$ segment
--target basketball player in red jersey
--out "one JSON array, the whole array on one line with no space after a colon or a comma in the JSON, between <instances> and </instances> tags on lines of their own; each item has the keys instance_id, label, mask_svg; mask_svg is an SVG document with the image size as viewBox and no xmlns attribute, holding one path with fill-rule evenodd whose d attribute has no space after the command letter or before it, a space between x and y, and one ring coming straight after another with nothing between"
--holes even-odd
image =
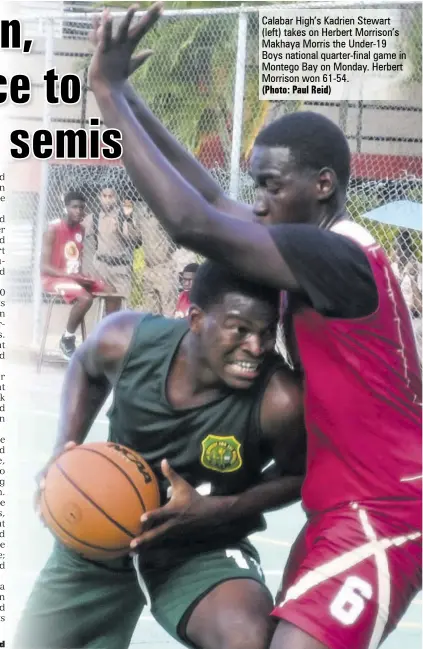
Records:
<instances>
[{"instance_id":1,"label":"basketball player in red jersey","mask_svg":"<svg viewBox=\"0 0 423 649\"><path fill-rule=\"evenodd\" d=\"M93 303L92 292L101 292L105 290L105 285L102 281L92 279L81 274L82 257L84 236L85 232L82 223L85 213L85 198L80 192L70 192L65 195L64 200L66 213L64 218L50 223L43 239L41 266L42 287L45 292L56 293L60 294L64 301L73 305L69 315L67 327L60 341L60 349L65 358L69 359L75 350L75 332Z\"/></svg>"},{"instance_id":2,"label":"basketball player in red jersey","mask_svg":"<svg viewBox=\"0 0 423 649\"><path fill-rule=\"evenodd\" d=\"M274 615L278 623L270 649L375 649L394 628L421 586L421 377L417 350L407 307L384 251L366 230L346 218L345 204L350 168L350 151L345 137L337 126L319 114L304 112L286 115L269 125L256 138L250 168L258 189L254 208L231 201L205 171L163 127L126 83L126 76L147 58L147 51L130 60L139 41L161 15L161 4L156 4L134 25L132 8L113 38L109 13L95 29L93 41L98 43L88 77L106 124L122 132L124 163L131 179L163 226L177 243L229 266L244 276L288 292L285 331L292 360L303 368L308 449L307 473L302 495L308 521L291 551ZM171 503L144 518L157 525L137 540L141 550L163 535L183 534L184 522L197 515L199 525L217 525L208 512L207 499L189 503L182 493L175 493Z\"/></svg>"}]
</instances>

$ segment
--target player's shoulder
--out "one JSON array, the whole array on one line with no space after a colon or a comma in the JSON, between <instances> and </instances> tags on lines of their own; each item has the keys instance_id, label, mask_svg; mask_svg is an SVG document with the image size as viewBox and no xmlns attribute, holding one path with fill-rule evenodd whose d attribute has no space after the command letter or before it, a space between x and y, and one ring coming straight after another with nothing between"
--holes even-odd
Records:
<instances>
[{"instance_id":1,"label":"player's shoulder","mask_svg":"<svg viewBox=\"0 0 423 649\"><path fill-rule=\"evenodd\" d=\"M135 332L140 323L146 314L141 312L137 312L130 310L124 310L112 314L104 318L87 341L87 346L100 358L108 362L122 360L128 351ZM79 348L83 350L84 344Z\"/></svg>"},{"instance_id":2,"label":"player's shoulder","mask_svg":"<svg viewBox=\"0 0 423 649\"><path fill-rule=\"evenodd\" d=\"M160 349L165 353L169 346L172 347L172 341L176 338L182 336L184 332L188 331L189 325L185 319L178 319L172 318L159 314L154 314L146 312L136 314L139 316L129 321L133 328L133 342L131 349L136 353L141 353L145 350Z\"/></svg>"},{"instance_id":3,"label":"player's shoulder","mask_svg":"<svg viewBox=\"0 0 423 649\"><path fill-rule=\"evenodd\" d=\"M142 321L151 314L144 312L136 311L129 309L113 313L103 319L99 327L100 335L109 335L116 332L117 334L128 331L134 331Z\"/></svg>"},{"instance_id":4,"label":"player's shoulder","mask_svg":"<svg viewBox=\"0 0 423 649\"><path fill-rule=\"evenodd\" d=\"M63 223L64 223L62 219L57 219L50 221L47 226L47 229L50 231L55 231L62 227Z\"/></svg>"},{"instance_id":5,"label":"player's shoulder","mask_svg":"<svg viewBox=\"0 0 423 649\"><path fill-rule=\"evenodd\" d=\"M375 239L368 230L358 223L354 221L346 219L342 219L330 228L330 231L334 233L345 237L353 241L361 247L366 249L375 247L379 247L379 245Z\"/></svg>"}]
</instances>

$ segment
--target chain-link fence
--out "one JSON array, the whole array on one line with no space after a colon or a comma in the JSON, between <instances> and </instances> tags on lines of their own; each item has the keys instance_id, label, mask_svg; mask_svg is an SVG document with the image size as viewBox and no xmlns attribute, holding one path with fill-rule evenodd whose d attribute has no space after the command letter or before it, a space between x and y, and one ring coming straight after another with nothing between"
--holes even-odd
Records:
<instances>
[{"instance_id":1,"label":"chain-link fence","mask_svg":"<svg viewBox=\"0 0 423 649\"><path fill-rule=\"evenodd\" d=\"M401 48L407 53L406 74L399 98L388 102L267 102L258 100L259 28L257 7L195 10L167 12L143 44L156 53L132 78L133 84L156 114L232 196L252 203L254 189L247 173L248 161L255 136L264 125L285 112L307 109L323 113L341 126L349 141L354 159L347 207L353 218L363 221L385 247L400 278L417 330L421 321L421 226L411 223L407 210L422 202L421 161L421 3L388 4L402 26ZM49 221L63 216L63 195L71 189L83 192L87 205L84 271L112 282L117 267L127 276L123 286L115 287L126 293L133 308L173 314L179 289L179 274L185 264L196 260L194 255L175 246L146 207L129 180L122 165L99 159L64 162L52 160L43 163L30 160L16 165L19 181L14 193L15 207L10 237L17 244L9 272L16 301L31 306L32 343L39 339L42 305L39 271L42 235ZM37 2L24 7L23 23L35 42L31 56L25 59L33 84L33 101L20 121L30 133L43 125L54 129L88 127L90 117L99 116L95 101L87 85L87 69L91 49L88 43L91 15L64 11L67 3ZM42 99L42 77L46 69L54 67L60 76L71 72L80 75L83 87L82 101L75 105L46 106ZM402 210L394 221L380 217L375 221L365 216L374 209L401 201ZM37 19L27 12L36 5ZM320 3L316 11L325 12Z\"/></svg>"}]
</instances>

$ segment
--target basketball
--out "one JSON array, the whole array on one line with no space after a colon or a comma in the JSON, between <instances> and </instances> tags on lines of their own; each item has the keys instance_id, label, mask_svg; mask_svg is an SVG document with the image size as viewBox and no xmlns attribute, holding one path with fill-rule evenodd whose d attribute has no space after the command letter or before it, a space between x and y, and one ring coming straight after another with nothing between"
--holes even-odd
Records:
<instances>
[{"instance_id":1,"label":"basketball","mask_svg":"<svg viewBox=\"0 0 423 649\"><path fill-rule=\"evenodd\" d=\"M64 453L50 466L45 479L45 488L41 493L40 509L43 520L56 538L69 548L88 559L103 560L118 558L128 553L130 541L141 533L140 518L144 512L160 507L158 482L151 468L139 454L123 446L111 443L98 442L80 445Z\"/></svg>"}]
</instances>

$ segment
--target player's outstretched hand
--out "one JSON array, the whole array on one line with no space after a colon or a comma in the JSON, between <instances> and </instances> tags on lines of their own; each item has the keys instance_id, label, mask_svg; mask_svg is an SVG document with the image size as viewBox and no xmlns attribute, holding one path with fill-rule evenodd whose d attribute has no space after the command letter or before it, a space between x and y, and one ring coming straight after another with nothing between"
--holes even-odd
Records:
<instances>
[{"instance_id":1,"label":"player's outstretched hand","mask_svg":"<svg viewBox=\"0 0 423 649\"><path fill-rule=\"evenodd\" d=\"M65 452L72 449L76 446L76 442L68 442L64 447L53 454L48 461L41 471L37 474L36 479L36 483L37 487L34 496L34 508L40 519L43 523L42 517L40 511L40 501L42 492L45 487L45 479L49 468L56 460L59 457Z\"/></svg>"},{"instance_id":2,"label":"player's outstretched hand","mask_svg":"<svg viewBox=\"0 0 423 649\"><path fill-rule=\"evenodd\" d=\"M135 69L141 65L150 56L151 50L144 51L134 56L134 52L138 44L146 33L150 30L160 17L163 7L161 2L155 2L139 20L134 20L134 16L138 8L136 5L130 7L119 27L115 36L112 32L112 19L109 10L105 10L100 19L96 19L90 39L96 47L88 72L88 80L91 88L99 84L111 85L123 83Z\"/></svg>"},{"instance_id":3,"label":"player's outstretched hand","mask_svg":"<svg viewBox=\"0 0 423 649\"><path fill-rule=\"evenodd\" d=\"M147 61L154 52L150 49L146 49L139 52L131 58L129 65L129 76L131 75L140 67ZM94 48L94 49L98 46L100 41L100 37L101 15L96 14L93 19L93 28L89 35L89 39Z\"/></svg>"},{"instance_id":4,"label":"player's outstretched hand","mask_svg":"<svg viewBox=\"0 0 423 649\"><path fill-rule=\"evenodd\" d=\"M130 545L131 550L136 552L145 550L159 540L166 538L180 538L185 535L189 536L194 532L204 530L206 534L210 534L210 525L214 525L222 506L222 498L210 496L202 496L196 490L171 468L167 460L163 460L161 467L162 473L168 480L172 489L172 494L168 503L160 508L146 513L140 518L145 532L133 540Z\"/></svg>"}]
</instances>

